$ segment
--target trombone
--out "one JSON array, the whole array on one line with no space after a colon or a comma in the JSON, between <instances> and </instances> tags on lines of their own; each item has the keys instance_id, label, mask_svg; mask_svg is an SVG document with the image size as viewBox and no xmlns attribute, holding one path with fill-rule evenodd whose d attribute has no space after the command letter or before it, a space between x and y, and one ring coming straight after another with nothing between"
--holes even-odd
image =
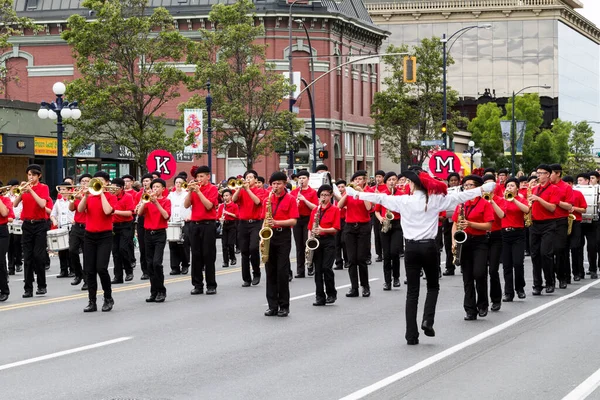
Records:
<instances>
[{"instance_id":1,"label":"trombone","mask_svg":"<svg viewBox=\"0 0 600 400\"><path fill-rule=\"evenodd\" d=\"M12 186L8 185L10 186L6 186L0 187L0 196L5 196L11 190Z\"/></svg>"},{"instance_id":2,"label":"trombone","mask_svg":"<svg viewBox=\"0 0 600 400\"><path fill-rule=\"evenodd\" d=\"M99 178L92 178L89 183L88 188L89 193L94 196L99 195L105 191L109 193L113 194L121 188L119 186L109 185L105 185L103 181Z\"/></svg>"}]
</instances>

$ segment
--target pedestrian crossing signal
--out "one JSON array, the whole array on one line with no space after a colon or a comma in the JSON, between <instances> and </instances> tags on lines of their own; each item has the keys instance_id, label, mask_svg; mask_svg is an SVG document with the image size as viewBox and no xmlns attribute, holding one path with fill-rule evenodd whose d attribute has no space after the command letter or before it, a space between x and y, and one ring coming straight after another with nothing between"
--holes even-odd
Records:
<instances>
[{"instance_id":1,"label":"pedestrian crossing signal","mask_svg":"<svg viewBox=\"0 0 600 400\"><path fill-rule=\"evenodd\" d=\"M327 159L328 157L328 151L326 150L320 150L318 153L318 157L321 159Z\"/></svg>"},{"instance_id":2,"label":"pedestrian crossing signal","mask_svg":"<svg viewBox=\"0 0 600 400\"><path fill-rule=\"evenodd\" d=\"M403 60L403 79L404 83L416 83L417 79L417 65L416 60L418 59L414 56L405 56Z\"/></svg>"}]
</instances>

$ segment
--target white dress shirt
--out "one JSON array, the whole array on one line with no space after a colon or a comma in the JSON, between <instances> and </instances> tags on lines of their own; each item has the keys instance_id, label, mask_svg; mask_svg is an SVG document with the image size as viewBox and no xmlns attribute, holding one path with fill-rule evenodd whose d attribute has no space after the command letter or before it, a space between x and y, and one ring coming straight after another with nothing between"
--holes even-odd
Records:
<instances>
[{"instance_id":1,"label":"white dress shirt","mask_svg":"<svg viewBox=\"0 0 600 400\"><path fill-rule=\"evenodd\" d=\"M72 225L74 221L74 216L75 212L69 210L69 206L70 202L65 198L57 199L57 200L54 204L50 216L55 218L58 223L58 228L63 228Z\"/></svg>"},{"instance_id":2,"label":"white dress shirt","mask_svg":"<svg viewBox=\"0 0 600 400\"><path fill-rule=\"evenodd\" d=\"M184 205L184 201L189 191L183 190L181 192L173 191L169 193L167 197L171 202L171 213L170 222L176 222L185 221L189 219L191 214L191 207L185 208Z\"/></svg>"},{"instance_id":3,"label":"white dress shirt","mask_svg":"<svg viewBox=\"0 0 600 400\"><path fill-rule=\"evenodd\" d=\"M401 222L404 238L408 240L414 240L435 239L438 231L438 225L439 213L455 207L459 204L477 197L481 196L482 192L480 188L476 188L458 192L447 195L430 195L425 210L426 202L425 204L426 197L424 192L417 190L411 195L394 196L378 193L361 192L357 194L359 199L382 205L388 209L397 212L401 214Z\"/></svg>"}]
</instances>

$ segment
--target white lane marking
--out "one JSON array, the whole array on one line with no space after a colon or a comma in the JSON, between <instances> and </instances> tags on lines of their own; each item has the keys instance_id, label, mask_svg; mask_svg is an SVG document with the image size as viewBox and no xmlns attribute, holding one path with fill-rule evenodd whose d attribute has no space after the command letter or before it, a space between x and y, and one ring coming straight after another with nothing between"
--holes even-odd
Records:
<instances>
[{"instance_id":1,"label":"white lane marking","mask_svg":"<svg viewBox=\"0 0 600 400\"><path fill-rule=\"evenodd\" d=\"M88 350L113 344L129 340L134 337L121 337L119 338L94 344L54 353L8 364L2 365L0 367L0 371L25 365L31 364L36 362L43 361L67 355Z\"/></svg>"},{"instance_id":2,"label":"white lane marking","mask_svg":"<svg viewBox=\"0 0 600 400\"><path fill-rule=\"evenodd\" d=\"M448 349L426 359L414 365L395 374L381 380L371 385L354 392L339 400L353 400L360 399L376 391L400 380L406 377L450 356L466 348L492 336L514 325L523 320L541 312L553 306L578 295L586 291L590 288L600 283L598 279L574 292L556 299L520 315L497 326L479 334L471 338Z\"/></svg>"},{"instance_id":3,"label":"white lane marking","mask_svg":"<svg viewBox=\"0 0 600 400\"><path fill-rule=\"evenodd\" d=\"M592 375L562 399L563 400L582 400L586 398L596 390L600 385L600 368Z\"/></svg>"},{"instance_id":4,"label":"white lane marking","mask_svg":"<svg viewBox=\"0 0 600 400\"><path fill-rule=\"evenodd\" d=\"M317 293L314 292L312 293L306 294L290 298L290 301L292 301L308 297L313 296ZM350 287L352 285L350 284L346 284L348 285L344 285L336 287L337 290ZM371 282L379 280L379 278L373 278L368 280Z\"/></svg>"}]
</instances>

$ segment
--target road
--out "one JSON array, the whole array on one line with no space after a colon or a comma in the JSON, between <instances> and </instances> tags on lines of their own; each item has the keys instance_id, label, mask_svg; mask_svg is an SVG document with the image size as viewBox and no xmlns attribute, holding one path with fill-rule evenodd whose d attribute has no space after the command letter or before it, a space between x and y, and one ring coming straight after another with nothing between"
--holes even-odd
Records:
<instances>
[{"instance_id":1,"label":"road","mask_svg":"<svg viewBox=\"0 0 600 400\"><path fill-rule=\"evenodd\" d=\"M373 263L369 270L372 287L371 298L345 298L349 281L347 271L336 271L338 301L332 306L313 307L314 280L296 278L291 284L291 315L287 318L263 317L266 306L264 279L257 287L242 288L240 266L221 269L220 250L217 262L218 295L191 296L189 276L166 276L167 302L160 304L145 304L150 289L147 281L139 281L139 266L133 282L114 286L115 307L111 313L83 313L88 294L69 285L70 279L48 278L48 296L22 299L22 273L11 277L11 298L0 306L2 349L0 353L0 392L2 399L336 399L499 399L543 396L550 399L579 398L599 399L600 359L596 345L600 320L597 308L600 295L600 281L582 280L552 294L533 298L527 288L527 299L502 304L502 310L472 322L463 321L461 275L442 278L435 326L436 338L421 335L419 346L407 346L404 337L405 286L386 292L382 291L382 263ZM53 258L49 275L58 274L58 258ZM531 262L526 258L528 289L531 285Z\"/></svg>"}]
</instances>

